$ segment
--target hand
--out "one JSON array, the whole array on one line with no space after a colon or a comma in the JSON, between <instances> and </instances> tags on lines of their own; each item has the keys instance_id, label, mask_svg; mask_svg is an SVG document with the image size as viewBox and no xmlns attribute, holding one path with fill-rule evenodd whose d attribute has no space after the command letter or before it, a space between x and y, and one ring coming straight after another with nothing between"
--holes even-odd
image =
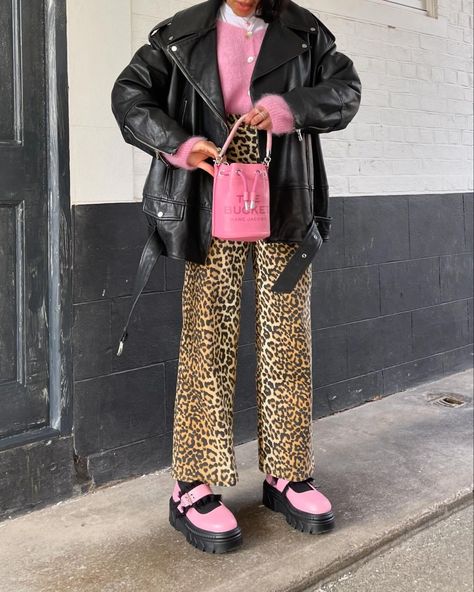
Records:
<instances>
[{"instance_id":1,"label":"hand","mask_svg":"<svg viewBox=\"0 0 474 592\"><path fill-rule=\"evenodd\" d=\"M199 140L192 146L192 150L188 156L187 161L191 166L195 166L204 170L213 176L214 172L213 165L206 162L206 159L210 157L216 159L218 155L218 149L214 142L207 140ZM226 161L226 156L224 156L223 161Z\"/></svg>"},{"instance_id":2,"label":"hand","mask_svg":"<svg viewBox=\"0 0 474 592\"><path fill-rule=\"evenodd\" d=\"M211 157L215 159L218 155L218 149L214 142L207 140L198 140L192 147L192 149L187 159L188 163L192 166L197 166L208 158Z\"/></svg>"},{"instance_id":3,"label":"hand","mask_svg":"<svg viewBox=\"0 0 474 592\"><path fill-rule=\"evenodd\" d=\"M256 127L261 130L271 130L273 126L270 114L268 112L264 107L258 107L258 106L251 109L244 120L244 124L252 125Z\"/></svg>"}]
</instances>

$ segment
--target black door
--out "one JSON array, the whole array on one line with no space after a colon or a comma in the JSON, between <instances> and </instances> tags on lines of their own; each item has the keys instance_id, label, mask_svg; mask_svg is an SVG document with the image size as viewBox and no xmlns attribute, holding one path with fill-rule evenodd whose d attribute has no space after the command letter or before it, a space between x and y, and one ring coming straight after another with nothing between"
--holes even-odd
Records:
<instances>
[{"instance_id":1,"label":"black door","mask_svg":"<svg viewBox=\"0 0 474 592\"><path fill-rule=\"evenodd\" d=\"M47 16L43 0L0 0L0 324L0 472L0 514L41 502L51 481L48 472L58 475L63 467L58 467L57 446L50 437L61 436L60 424L54 409L55 400L51 393L50 358L51 324L50 311L52 278L55 274L51 245L57 242L51 234L50 210L53 198L49 191L51 132L49 125L50 74L47 59ZM72 464L72 456L69 452L61 462Z\"/></svg>"}]
</instances>

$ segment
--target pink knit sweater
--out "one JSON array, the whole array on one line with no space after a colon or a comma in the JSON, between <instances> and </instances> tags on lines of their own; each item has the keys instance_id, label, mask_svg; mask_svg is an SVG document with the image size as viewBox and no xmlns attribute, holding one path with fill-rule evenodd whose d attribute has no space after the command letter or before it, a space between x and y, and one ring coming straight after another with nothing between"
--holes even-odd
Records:
<instances>
[{"instance_id":1,"label":"pink knit sweater","mask_svg":"<svg viewBox=\"0 0 474 592\"><path fill-rule=\"evenodd\" d=\"M217 20L216 24L217 32L217 53L219 73L226 113L245 114L253 108L249 89L251 77L266 29L260 29L247 38L243 29L233 24ZM255 107L262 106L269 112L272 120L272 133L277 135L292 132L294 128L294 116L286 101L278 94L266 94L256 102ZM190 170L197 168L186 162L194 144L198 141L208 139L203 136L196 135L181 144L175 154L163 153L167 159L172 165Z\"/></svg>"}]
</instances>

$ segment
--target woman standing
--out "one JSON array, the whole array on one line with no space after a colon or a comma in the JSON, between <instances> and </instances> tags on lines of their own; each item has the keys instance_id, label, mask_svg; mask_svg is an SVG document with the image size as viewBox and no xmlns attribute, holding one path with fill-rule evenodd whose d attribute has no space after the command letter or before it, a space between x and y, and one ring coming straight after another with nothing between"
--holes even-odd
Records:
<instances>
[{"instance_id":1,"label":"woman standing","mask_svg":"<svg viewBox=\"0 0 474 592\"><path fill-rule=\"evenodd\" d=\"M115 83L111 104L125 140L155 156L144 189L144 209L156 229L164 255L186 260L182 297L183 319L179 355L173 436L172 477L176 480L170 500L170 521L194 546L210 552L226 552L242 544L241 530L233 513L212 490L211 485L234 486L238 480L233 444L233 412L240 320L241 291L247 256L251 256L255 281L256 325L256 394L258 429L258 468L264 473L263 504L284 515L291 526L308 533L326 532L335 524L330 501L312 484L315 465L312 436L312 349L310 308L312 276L311 262L294 264L308 240L308 227L315 218L324 241L328 236L331 218L327 214L327 185L318 134L345 128L359 108L361 84L351 60L336 50L332 33L311 13L290 0L208 0L180 12L155 27L149 38L151 44L141 47ZM269 171L272 233L268 239L252 242L223 240L210 236L210 212L212 205L212 180L206 158L216 158L233 124L242 114L248 114L232 140L226 155L228 162L259 162L267 129L275 134ZM290 261L296 270L286 291L275 291L274 285L279 276L290 269Z\"/></svg>"}]
</instances>

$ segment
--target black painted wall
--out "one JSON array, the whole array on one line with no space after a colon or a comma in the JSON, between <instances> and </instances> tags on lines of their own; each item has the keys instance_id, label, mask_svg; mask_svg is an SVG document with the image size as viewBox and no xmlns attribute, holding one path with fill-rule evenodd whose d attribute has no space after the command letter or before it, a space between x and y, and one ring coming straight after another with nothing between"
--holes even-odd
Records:
<instances>
[{"instance_id":1,"label":"black painted wall","mask_svg":"<svg viewBox=\"0 0 474 592\"><path fill-rule=\"evenodd\" d=\"M473 194L466 194L332 197L331 210L334 220L330 242L324 244L313 263L313 300L314 418L321 417L471 366L473 333L472 263L473 241ZM181 321L181 291L184 262L162 257L137 308L123 357L114 356L146 228L140 204L78 205L74 209L74 421L75 447L84 478L98 484L167 467L171 462L173 408ZM244 279L235 412L235 445L256 437L253 279L249 259Z\"/></svg>"}]
</instances>

